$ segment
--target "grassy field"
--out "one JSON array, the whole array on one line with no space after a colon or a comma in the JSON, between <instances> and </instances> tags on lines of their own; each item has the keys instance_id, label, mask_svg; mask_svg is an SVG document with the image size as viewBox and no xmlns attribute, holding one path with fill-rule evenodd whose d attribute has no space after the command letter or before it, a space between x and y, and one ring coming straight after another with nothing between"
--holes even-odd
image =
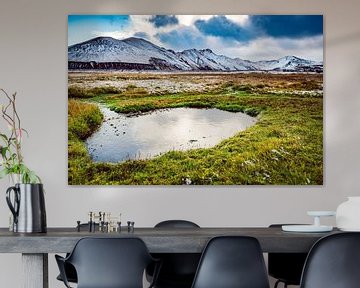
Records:
<instances>
[{"instance_id":1,"label":"grassy field","mask_svg":"<svg viewBox=\"0 0 360 288\"><path fill-rule=\"evenodd\" d=\"M132 185L155 184L168 184L179 185L187 183L202 185L206 184L295 185L323 185L323 115L322 74L302 74L220 73L192 74L121 73L69 73L69 98L68 127L69 131L68 164L68 183L74 185L106 185L127 184ZM98 163L91 160L83 141L102 123L102 115L96 103L102 103L118 113L138 114L162 108L190 107L201 108L216 108L233 112L240 111L259 118L256 125L225 140L212 148L183 151L172 151L148 160L130 160L119 163Z\"/></svg>"}]
</instances>

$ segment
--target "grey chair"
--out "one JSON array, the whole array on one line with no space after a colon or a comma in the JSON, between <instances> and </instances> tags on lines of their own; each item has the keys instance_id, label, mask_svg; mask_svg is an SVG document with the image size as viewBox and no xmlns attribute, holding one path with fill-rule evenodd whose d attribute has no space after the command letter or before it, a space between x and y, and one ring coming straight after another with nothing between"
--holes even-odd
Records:
<instances>
[{"instance_id":1,"label":"grey chair","mask_svg":"<svg viewBox=\"0 0 360 288\"><path fill-rule=\"evenodd\" d=\"M257 239L252 237L242 236L219 236L211 239L204 250L195 277L192 288L269 288L267 273L261 248Z\"/></svg>"},{"instance_id":2,"label":"grey chair","mask_svg":"<svg viewBox=\"0 0 360 288\"><path fill-rule=\"evenodd\" d=\"M151 254L162 261L162 266L156 281L155 286L157 288L190 288L192 284L196 271L201 255L200 253L156 253L158 254ZM191 228L196 229L200 228L198 225L190 221L184 220L166 220L155 225L155 228L160 229L169 228L171 229L182 228L186 229ZM147 270L147 279L151 281L153 274L153 268L151 265Z\"/></svg>"},{"instance_id":3,"label":"grey chair","mask_svg":"<svg viewBox=\"0 0 360 288\"><path fill-rule=\"evenodd\" d=\"M280 283L284 283L283 284L285 288L289 285L300 285L300 281L304 264L308 253L268 253L268 274L277 280L275 283L274 288L277 288ZM271 228L279 228L283 225L289 225L287 224L273 224L268 227Z\"/></svg>"},{"instance_id":4,"label":"grey chair","mask_svg":"<svg viewBox=\"0 0 360 288\"><path fill-rule=\"evenodd\" d=\"M310 251L307 259L305 265L301 280L300 288L356 288L360 287L360 232L350 232L348 233L342 233L334 234L322 238L316 242Z\"/></svg>"},{"instance_id":5,"label":"grey chair","mask_svg":"<svg viewBox=\"0 0 360 288\"><path fill-rule=\"evenodd\" d=\"M147 266L152 263L156 262L150 254L144 242L138 238L103 238L83 238L78 241L73 250L68 257L64 258L58 255L55 256L60 272L60 274L66 287L70 287L65 270L65 263L69 263L75 268L77 275L77 288L92 288L96 287L107 288L143 288L143 274ZM154 282L159 270L160 265L157 265L154 273ZM153 288L153 283L149 286Z\"/></svg>"}]
</instances>

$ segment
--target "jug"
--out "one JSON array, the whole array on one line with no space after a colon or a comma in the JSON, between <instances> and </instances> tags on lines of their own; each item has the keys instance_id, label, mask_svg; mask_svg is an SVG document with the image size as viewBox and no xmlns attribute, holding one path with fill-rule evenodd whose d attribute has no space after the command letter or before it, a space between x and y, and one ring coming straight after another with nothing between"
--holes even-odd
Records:
<instances>
[{"instance_id":1,"label":"jug","mask_svg":"<svg viewBox=\"0 0 360 288\"><path fill-rule=\"evenodd\" d=\"M47 232L46 217L45 204L44 193L42 184L15 184L15 186L8 188L6 192L6 200L9 207L13 215L14 220L13 223L13 232L30 233L41 233ZM13 202L12 204L11 197L12 192L14 193L13 197Z\"/></svg>"}]
</instances>

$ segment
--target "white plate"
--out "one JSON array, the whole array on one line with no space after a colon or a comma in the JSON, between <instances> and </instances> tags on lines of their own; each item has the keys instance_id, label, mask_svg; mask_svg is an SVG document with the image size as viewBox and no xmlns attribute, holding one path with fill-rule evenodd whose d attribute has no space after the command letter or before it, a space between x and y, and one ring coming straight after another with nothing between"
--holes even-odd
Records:
<instances>
[{"instance_id":1,"label":"white plate","mask_svg":"<svg viewBox=\"0 0 360 288\"><path fill-rule=\"evenodd\" d=\"M320 225L322 226L308 225L283 225L282 228L283 231L290 232L328 232L332 231L333 227L332 226L328 226Z\"/></svg>"},{"instance_id":2,"label":"white plate","mask_svg":"<svg viewBox=\"0 0 360 288\"><path fill-rule=\"evenodd\" d=\"M336 214L336 212L334 211L309 211L306 213L310 216L319 216L317 217L326 216L335 216Z\"/></svg>"}]
</instances>

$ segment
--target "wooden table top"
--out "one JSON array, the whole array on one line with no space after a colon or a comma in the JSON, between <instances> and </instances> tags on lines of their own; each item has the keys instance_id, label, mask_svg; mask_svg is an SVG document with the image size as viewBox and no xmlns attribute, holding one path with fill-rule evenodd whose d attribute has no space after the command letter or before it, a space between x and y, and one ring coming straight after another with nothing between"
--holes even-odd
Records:
<instances>
[{"instance_id":1,"label":"wooden table top","mask_svg":"<svg viewBox=\"0 0 360 288\"><path fill-rule=\"evenodd\" d=\"M76 228L48 228L48 233L38 233L24 234L9 232L7 228L0 228L0 253L61 253L70 252L79 239L85 237L139 237L145 242L150 252L155 253L201 253L207 242L212 237L224 235L234 235L251 236L258 239L262 248L263 252L308 252L314 243L321 237L340 232L336 229L329 233L305 233L283 232L280 227L270 228L235 228L162 228L135 228L133 232L128 232L126 227L120 232L103 233L99 231L95 232L82 231L78 233Z\"/></svg>"}]
</instances>

